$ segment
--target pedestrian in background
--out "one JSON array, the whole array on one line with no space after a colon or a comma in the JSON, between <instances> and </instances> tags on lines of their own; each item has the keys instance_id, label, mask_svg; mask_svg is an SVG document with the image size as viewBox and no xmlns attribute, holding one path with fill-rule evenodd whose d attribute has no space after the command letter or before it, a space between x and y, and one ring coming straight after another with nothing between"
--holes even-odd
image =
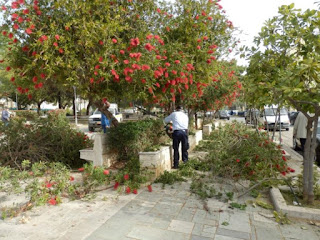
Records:
<instances>
[{"instance_id":1,"label":"pedestrian in background","mask_svg":"<svg viewBox=\"0 0 320 240\"><path fill-rule=\"evenodd\" d=\"M308 120L306 116L301 112L299 112L295 121L293 131L293 135L295 138L300 140L302 150L304 153L304 147L306 142L307 134L307 126Z\"/></svg>"},{"instance_id":2,"label":"pedestrian in background","mask_svg":"<svg viewBox=\"0 0 320 240\"><path fill-rule=\"evenodd\" d=\"M108 118L102 113L101 114L101 125L104 133L106 133L106 128L109 128L110 126L110 122Z\"/></svg>"},{"instance_id":3,"label":"pedestrian in background","mask_svg":"<svg viewBox=\"0 0 320 240\"><path fill-rule=\"evenodd\" d=\"M182 160L185 164L188 160L188 151L189 147L188 138L188 129L189 119L187 115L182 111L182 107L181 106L177 106L176 111L175 111L165 118L165 123L173 122L172 123L173 132L172 136L173 140L174 158L174 163L173 167L174 169L178 169L179 165L179 147L181 141L182 147Z\"/></svg>"},{"instance_id":4,"label":"pedestrian in background","mask_svg":"<svg viewBox=\"0 0 320 240\"><path fill-rule=\"evenodd\" d=\"M3 107L5 108L3 109L1 119L3 123L4 121L4 125L7 126L9 122L10 118L10 114L7 107Z\"/></svg>"}]
</instances>

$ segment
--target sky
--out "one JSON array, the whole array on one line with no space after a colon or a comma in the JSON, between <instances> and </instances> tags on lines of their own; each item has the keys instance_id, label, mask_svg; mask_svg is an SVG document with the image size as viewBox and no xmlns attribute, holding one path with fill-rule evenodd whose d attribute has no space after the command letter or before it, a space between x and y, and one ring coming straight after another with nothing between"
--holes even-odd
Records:
<instances>
[{"instance_id":1,"label":"sky","mask_svg":"<svg viewBox=\"0 0 320 240\"><path fill-rule=\"evenodd\" d=\"M220 4L222 5L229 19L233 22L234 26L238 28L244 32L239 35L241 41L240 45L244 45L251 46L255 35L257 36L265 21L273 17L274 16L278 15L278 8L282 5L288 5L292 3L295 3L295 8L303 10L310 9L318 9L317 4L315 4L316 1L320 2L320 0L221 0ZM247 63L244 59L240 59L239 57L235 57L240 65L247 65Z\"/></svg>"}]
</instances>

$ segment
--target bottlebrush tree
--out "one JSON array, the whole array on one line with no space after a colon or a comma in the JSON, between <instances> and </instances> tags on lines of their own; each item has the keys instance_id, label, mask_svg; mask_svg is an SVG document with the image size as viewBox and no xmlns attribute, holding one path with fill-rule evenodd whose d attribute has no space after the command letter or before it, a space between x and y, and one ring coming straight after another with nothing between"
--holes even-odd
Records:
<instances>
[{"instance_id":1,"label":"bottlebrush tree","mask_svg":"<svg viewBox=\"0 0 320 240\"><path fill-rule=\"evenodd\" d=\"M75 87L110 118L115 126L116 121L103 103L116 97L141 99L163 106L170 102L196 100L202 96L205 88L211 84L221 65L218 59L233 47L235 42L232 36L233 29L232 24L226 17L217 1L206 1L182 0L170 5L162 5L156 1L146 0L111 1L99 0L94 1L46 0L17 0L15 1L0 1L6 21L2 28L2 34L10 38L8 53L5 58L6 70L13 75L13 83L21 94L27 94L30 99L48 84L54 82L59 89Z\"/></svg>"}]
</instances>

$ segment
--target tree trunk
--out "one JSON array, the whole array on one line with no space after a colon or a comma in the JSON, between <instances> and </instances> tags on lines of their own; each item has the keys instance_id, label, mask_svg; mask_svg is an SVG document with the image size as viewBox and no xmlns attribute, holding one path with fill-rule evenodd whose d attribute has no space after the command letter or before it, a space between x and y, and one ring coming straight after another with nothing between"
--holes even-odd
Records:
<instances>
[{"instance_id":1,"label":"tree trunk","mask_svg":"<svg viewBox=\"0 0 320 240\"><path fill-rule=\"evenodd\" d=\"M310 182L309 179L309 175L311 171L313 173L313 164L310 158L311 150L311 142L312 130L311 132L312 124L313 120L309 118L308 120L307 127L307 133L306 144L305 142L303 157L304 155L303 163L304 161L303 176L303 196L304 200L308 200L309 193L311 188L313 188L313 186L309 186Z\"/></svg>"},{"instance_id":2,"label":"tree trunk","mask_svg":"<svg viewBox=\"0 0 320 240\"><path fill-rule=\"evenodd\" d=\"M86 115L90 115L89 111L90 112L91 103L90 99L89 101L86 109Z\"/></svg>"},{"instance_id":3,"label":"tree trunk","mask_svg":"<svg viewBox=\"0 0 320 240\"><path fill-rule=\"evenodd\" d=\"M198 118L197 113L196 111L194 115L195 123L195 129L198 130Z\"/></svg>"},{"instance_id":4,"label":"tree trunk","mask_svg":"<svg viewBox=\"0 0 320 240\"><path fill-rule=\"evenodd\" d=\"M108 109L110 107L110 103L108 102L105 103L105 104L101 101L95 101L94 104L97 108L98 106L99 111L103 113L109 120L111 122L112 126L117 127L119 123L118 121Z\"/></svg>"},{"instance_id":5,"label":"tree trunk","mask_svg":"<svg viewBox=\"0 0 320 240\"><path fill-rule=\"evenodd\" d=\"M58 105L59 109L63 109L61 96L61 92L59 90L58 97Z\"/></svg>"},{"instance_id":6,"label":"tree trunk","mask_svg":"<svg viewBox=\"0 0 320 240\"><path fill-rule=\"evenodd\" d=\"M75 99L74 97L72 101L73 107L73 115L75 118L76 113L75 104Z\"/></svg>"},{"instance_id":7,"label":"tree trunk","mask_svg":"<svg viewBox=\"0 0 320 240\"><path fill-rule=\"evenodd\" d=\"M40 115L41 105L42 102L37 102L37 114Z\"/></svg>"}]
</instances>

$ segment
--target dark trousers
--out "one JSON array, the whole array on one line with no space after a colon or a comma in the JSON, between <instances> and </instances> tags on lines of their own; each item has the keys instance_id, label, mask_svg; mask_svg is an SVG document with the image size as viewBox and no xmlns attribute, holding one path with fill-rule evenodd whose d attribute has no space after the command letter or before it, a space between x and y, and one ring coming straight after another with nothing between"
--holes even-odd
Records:
<instances>
[{"instance_id":1,"label":"dark trousers","mask_svg":"<svg viewBox=\"0 0 320 240\"><path fill-rule=\"evenodd\" d=\"M179 165L179 146L181 141L182 147L182 160L183 162L187 162L188 160L188 154L187 150L189 149L188 137L187 130L175 130L172 135L173 139L174 158L174 167L178 167Z\"/></svg>"},{"instance_id":2,"label":"dark trousers","mask_svg":"<svg viewBox=\"0 0 320 240\"><path fill-rule=\"evenodd\" d=\"M301 148L304 153L305 142L306 144L306 138L300 138Z\"/></svg>"}]
</instances>

